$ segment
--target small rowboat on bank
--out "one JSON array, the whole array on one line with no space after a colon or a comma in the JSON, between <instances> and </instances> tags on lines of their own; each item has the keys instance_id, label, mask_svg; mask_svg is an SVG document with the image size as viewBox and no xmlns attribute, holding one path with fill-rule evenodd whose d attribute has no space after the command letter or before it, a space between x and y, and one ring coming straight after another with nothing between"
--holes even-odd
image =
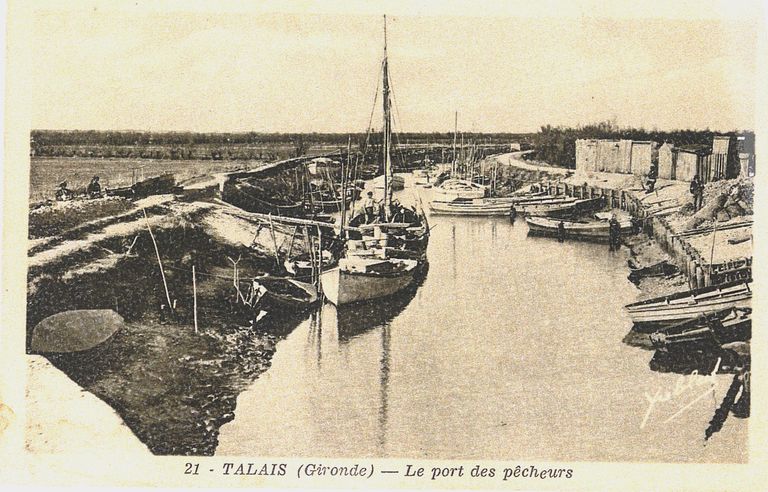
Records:
<instances>
[{"instance_id":1,"label":"small rowboat on bank","mask_svg":"<svg viewBox=\"0 0 768 492\"><path fill-rule=\"evenodd\" d=\"M289 278L267 276L253 279L254 285L259 285L263 287L262 295L258 305L259 308L268 312L278 311L282 314L287 314L301 312L308 308L318 300L318 294L314 286L308 283L302 282Z\"/></svg>"},{"instance_id":2,"label":"small rowboat on bank","mask_svg":"<svg viewBox=\"0 0 768 492\"><path fill-rule=\"evenodd\" d=\"M697 347L699 348L718 347L728 343L741 342L751 339L751 309L730 309L712 314L706 314L689 321L673 325L665 329L654 332L649 335L650 340L655 348L667 350Z\"/></svg>"},{"instance_id":3,"label":"small rowboat on bank","mask_svg":"<svg viewBox=\"0 0 768 492\"><path fill-rule=\"evenodd\" d=\"M625 308L633 322L640 327L657 324L669 324L689 320L707 314L734 308L750 308L752 293L750 286L750 281L739 281L717 286L710 286L699 289L674 293L668 295L640 301L626 305Z\"/></svg>"},{"instance_id":4,"label":"small rowboat on bank","mask_svg":"<svg viewBox=\"0 0 768 492\"><path fill-rule=\"evenodd\" d=\"M609 221L603 220L568 221L544 217L526 217L525 220L529 228L529 234L553 237L560 237L560 224L562 224L563 232L563 239L575 239L592 241L597 242L608 242L610 237ZM632 222L628 219L619 220L622 235L631 234L633 231Z\"/></svg>"}]
</instances>

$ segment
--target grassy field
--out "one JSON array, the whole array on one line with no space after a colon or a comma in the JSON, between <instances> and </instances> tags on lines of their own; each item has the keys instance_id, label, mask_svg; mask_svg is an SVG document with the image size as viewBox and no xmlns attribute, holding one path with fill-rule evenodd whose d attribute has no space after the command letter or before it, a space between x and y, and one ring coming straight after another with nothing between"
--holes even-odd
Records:
<instances>
[{"instance_id":1,"label":"grassy field","mask_svg":"<svg viewBox=\"0 0 768 492\"><path fill-rule=\"evenodd\" d=\"M81 193L95 174L99 176L102 187L112 188L131 185L135 171L140 180L167 173L175 174L177 182L196 176L217 172L254 168L260 165L261 161L172 160L127 159L119 158L69 158L65 157L45 158L32 157L30 169L30 187L29 198L31 202L54 198L55 190L60 182L67 181L69 189Z\"/></svg>"}]
</instances>

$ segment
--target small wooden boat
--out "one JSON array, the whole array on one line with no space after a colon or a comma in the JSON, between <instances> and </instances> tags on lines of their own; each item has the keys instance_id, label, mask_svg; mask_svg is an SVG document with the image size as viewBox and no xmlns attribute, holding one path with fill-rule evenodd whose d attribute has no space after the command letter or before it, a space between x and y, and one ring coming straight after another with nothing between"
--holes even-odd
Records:
<instances>
[{"instance_id":1,"label":"small wooden boat","mask_svg":"<svg viewBox=\"0 0 768 492\"><path fill-rule=\"evenodd\" d=\"M309 279L312 273L312 261L309 253L303 253L293 258L285 260L283 264L287 272L296 278ZM336 262L331 253L327 250L323 250L322 255L322 269L330 269Z\"/></svg>"},{"instance_id":2,"label":"small wooden boat","mask_svg":"<svg viewBox=\"0 0 768 492\"><path fill-rule=\"evenodd\" d=\"M342 206L346 209L348 209L352 199L349 195L343 203L341 197L336 198L328 197L317 197L312 200L307 202L310 209L310 211L331 213L336 212L340 212Z\"/></svg>"},{"instance_id":3,"label":"small wooden boat","mask_svg":"<svg viewBox=\"0 0 768 492\"><path fill-rule=\"evenodd\" d=\"M649 335L650 340L655 348L668 350L677 348L700 347L719 347L724 344L736 342L743 342L751 339L751 309L730 309L715 313L706 314L689 321L673 325L665 329L654 332Z\"/></svg>"},{"instance_id":4,"label":"small wooden boat","mask_svg":"<svg viewBox=\"0 0 768 492\"><path fill-rule=\"evenodd\" d=\"M610 237L610 226L608 221L602 220L568 221L544 217L525 217L530 234L554 237L559 237L560 234L559 229L561 223L564 230L564 239L575 239L599 242L608 242ZM622 235L633 233L633 227L630 219L624 219L619 221Z\"/></svg>"},{"instance_id":5,"label":"small wooden boat","mask_svg":"<svg viewBox=\"0 0 768 492\"><path fill-rule=\"evenodd\" d=\"M430 171L426 169L417 169L412 172L414 184L418 186L422 186L430 183L431 179Z\"/></svg>"},{"instance_id":6,"label":"small wooden boat","mask_svg":"<svg viewBox=\"0 0 768 492\"><path fill-rule=\"evenodd\" d=\"M84 351L96 347L109 339L120 329L124 326L124 320L119 314L112 310L96 309L98 310L72 310L58 313L44 319L33 328L30 347L34 352L43 353L64 353Z\"/></svg>"},{"instance_id":7,"label":"small wooden boat","mask_svg":"<svg viewBox=\"0 0 768 492\"><path fill-rule=\"evenodd\" d=\"M705 314L735 308L747 308L751 307L752 292L750 288L751 281L739 281L717 286L712 286L694 290L679 292L636 302L626 305L625 308L633 322L641 327L653 324L669 324L692 319Z\"/></svg>"},{"instance_id":8,"label":"small wooden boat","mask_svg":"<svg viewBox=\"0 0 768 492\"><path fill-rule=\"evenodd\" d=\"M506 216L510 214L511 203L507 200L502 199L484 198L479 199L444 201L434 200L429 203L430 210L434 214L477 216Z\"/></svg>"},{"instance_id":9,"label":"small wooden boat","mask_svg":"<svg viewBox=\"0 0 768 492\"><path fill-rule=\"evenodd\" d=\"M565 198L561 199L554 199L550 201L544 201L529 203L524 203L516 206L517 211L532 216L560 216L570 214L577 214L596 210L603 206L603 201L601 198L589 199L582 199Z\"/></svg>"},{"instance_id":10,"label":"small wooden boat","mask_svg":"<svg viewBox=\"0 0 768 492\"><path fill-rule=\"evenodd\" d=\"M444 201L451 201L459 199L474 199L486 197L488 187L466 180L454 178L450 178L437 185L433 186L433 200Z\"/></svg>"},{"instance_id":11,"label":"small wooden boat","mask_svg":"<svg viewBox=\"0 0 768 492\"><path fill-rule=\"evenodd\" d=\"M628 260L628 265L631 271L627 278L633 283L638 284L642 278L657 277L667 277L679 273L679 269L675 265L671 264L665 260L645 267L640 267L634 264L633 260Z\"/></svg>"},{"instance_id":12,"label":"small wooden boat","mask_svg":"<svg viewBox=\"0 0 768 492\"><path fill-rule=\"evenodd\" d=\"M271 313L276 311L282 314L288 314L303 311L308 308L318 300L318 293L313 285L290 278L268 276L256 278L252 280L253 284L256 288L263 287L261 293L261 297L256 305L261 309Z\"/></svg>"},{"instance_id":13,"label":"small wooden boat","mask_svg":"<svg viewBox=\"0 0 768 492\"><path fill-rule=\"evenodd\" d=\"M322 273L321 278L323 293L329 301L338 306L390 296L406 288L413 281L419 261L407 259L366 257L352 255L341 259L338 266Z\"/></svg>"},{"instance_id":14,"label":"small wooden boat","mask_svg":"<svg viewBox=\"0 0 768 492\"><path fill-rule=\"evenodd\" d=\"M403 190L405 186L404 178L400 175L395 174L389 178L391 189L395 191ZM373 180L375 188L384 189L384 176L382 175L377 177Z\"/></svg>"}]
</instances>

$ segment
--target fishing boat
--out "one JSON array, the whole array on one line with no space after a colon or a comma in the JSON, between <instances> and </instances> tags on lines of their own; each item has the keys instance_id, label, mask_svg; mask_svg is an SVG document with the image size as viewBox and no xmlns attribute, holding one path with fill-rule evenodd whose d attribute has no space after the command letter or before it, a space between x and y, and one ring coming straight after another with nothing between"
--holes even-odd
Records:
<instances>
[{"instance_id":1,"label":"fishing boat","mask_svg":"<svg viewBox=\"0 0 768 492\"><path fill-rule=\"evenodd\" d=\"M373 180L375 188L380 189L384 189L390 187L391 190L396 191L403 190L405 186L405 181L403 176L399 175L391 174L386 181L384 175L380 175Z\"/></svg>"},{"instance_id":2,"label":"fishing boat","mask_svg":"<svg viewBox=\"0 0 768 492\"><path fill-rule=\"evenodd\" d=\"M404 289L413 281L418 265L418 261L409 259L384 258L366 257L351 255L340 260L338 266L322 273L321 278L323 292L328 300L338 306L390 296Z\"/></svg>"},{"instance_id":3,"label":"fishing boat","mask_svg":"<svg viewBox=\"0 0 768 492\"><path fill-rule=\"evenodd\" d=\"M222 197L225 201L242 209L251 212L279 215L279 216L298 217L302 215L304 211L304 202L287 198L270 197L266 197L263 189L255 186L245 180L237 179L231 179L224 183L223 188Z\"/></svg>"},{"instance_id":4,"label":"fishing boat","mask_svg":"<svg viewBox=\"0 0 768 492\"><path fill-rule=\"evenodd\" d=\"M451 201L459 199L475 199L485 197L487 193L487 188L483 185L472 182L468 180L456 178L450 178L433 187L433 200L442 201Z\"/></svg>"},{"instance_id":5,"label":"fishing boat","mask_svg":"<svg viewBox=\"0 0 768 492\"><path fill-rule=\"evenodd\" d=\"M633 322L641 327L654 324L669 324L692 319L705 314L733 308L747 308L751 307L752 292L750 288L751 281L739 281L735 282L675 293L640 301L626 305L625 308Z\"/></svg>"},{"instance_id":6,"label":"fishing boat","mask_svg":"<svg viewBox=\"0 0 768 492\"><path fill-rule=\"evenodd\" d=\"M560 237L560 225L562 224L564 239L575 239L599 242L608 242L610 237L610 226L608 220L597 220L569 221L537 216L528 216L525 220L529 228L529 234L553 237ZM621 235L633 233L633 226L631 220L627 219L618 220L621 228Z\"/></svg>"},{"instance_id":7,"label":"fishing boat","mask_svg":"<svg viewBox=\"0 0 768 492\"><path fill-rule=\"evenodd\" d=\"M434 200L429 203L430 210L434 214L476 216L506 216L510 214L510 208L512 204L511 200L488 198L478 198L480 199L444 201Z\"/></svg>"},{"instance_id":8,"label":"fishing boat","mask_svg":"<svg viewBox=\"0 0 768 492\"><path fill-rule=\"evenodd\" d=\"M408 209L393 200L392 193L396 182L393 178L391 153L392 137L391 102L386 40L386 15L384 21L384 55L382 65L383 82L382 87L383 117L384 121L382 132L384 173L382 177L384 195L381 205L381 216L376 223L369 224L365 214L360 214L351 220L348 227L343 216L341 223L342 230L346 227L349 234L346 253L334 268L322 271L320 278L323 292L328 300L337 306L386 297L402 290L412 283L420 265L419 260L394 257L391 252L395 245L405 250L412 248L414 253L421 255L425 253L429 237L429 228L424 210Z\"/></svg>"},{"instance_id":9,"label":"fishing boat","mask_svg":"<svg viewBox=\"0 0 768 492\"><path fill-rule=\"evenodd\" d=\"M692 320L677 324L650 334L649 338L654 348L667 350L674 349L683 349L697 347L719 347L726 343L741 342L751 339L751 309L729 309L715 313L703 315Z\"/></svg>"},{"instance_id":10,"label":"fishing boat","mask_svg":"<svg viewBox=\"0 0 768 492\"><path fill-rule=\"evenodd\" d=\"M529 203L522 203L516 206L517 211L530 216L558 216L573 215L595 210L602 208L604 201L600 198L586 199L562 198Z\"/></svg>"}]
</instances>

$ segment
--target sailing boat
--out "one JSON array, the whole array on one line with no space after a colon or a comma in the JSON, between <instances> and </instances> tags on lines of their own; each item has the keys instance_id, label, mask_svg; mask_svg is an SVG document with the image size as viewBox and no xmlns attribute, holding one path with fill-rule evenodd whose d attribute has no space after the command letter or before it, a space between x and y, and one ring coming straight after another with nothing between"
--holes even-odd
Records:
<instances>
[{"instance_id":1,"label":"sailing boat","mask_svg":"<svg viewBox=\"0 0 768 492\"><path fill-rule=\"evenodd\" d=\"M455 127L453 147L453 160L451 172L451 177L437 186L433 187L433 202L449 202L457 200L470 200L479 199L485 197L487 193L487 187L469 180L458 178L457 165L457 155L456 148L458 129L458 114L456 111L455 116ZM462 150L464 148L462 135Z\"/></svg>"},{"instance_id":2,"label":"sailing boat","mask_svg":"<svg viewBox=\"0 0 768 492\"><path fill-rule=\"evenodd\" d=\"M393 180L391 152L392 142L392 130L391 107L386 37L386 16L384 16L384 55L382 64L383 80L382 90L383 112L383 154L384 162L382 214L379 220L369 223L365 214L361 214L351 220L347 230L349 236L346 255L339 260L338 266L321 273L322 288L327 299L337 306L389 296L402 290L412 283L426 249L429 235L429 229L425 214L404 208L392 200ZM342 231L346 227L342 222Z\"/></svg>"}]
</instances>

